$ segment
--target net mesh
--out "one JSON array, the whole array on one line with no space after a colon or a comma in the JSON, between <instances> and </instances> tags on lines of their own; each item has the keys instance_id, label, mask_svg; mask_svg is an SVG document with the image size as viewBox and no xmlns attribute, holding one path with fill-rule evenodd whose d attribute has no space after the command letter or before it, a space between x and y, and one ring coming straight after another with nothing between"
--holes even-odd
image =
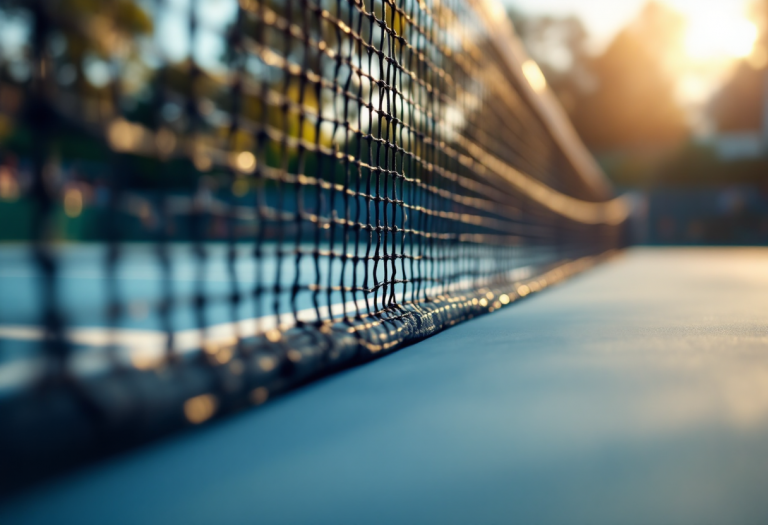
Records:
<instances>
[{"instance_id":1,"label":"net mesh","mask_svg":"<svg viewBox=\"0 0 768 525\"><path fill-rule=\"evenodd\" d=\"M457 322L500 308L584 268L588 258L619 247L626 206L611 195L549 95L537 68L521 54L505 17L490 3L461 0L37 0L21 2L0 2L0 28L14 29L0 44L0 214L7 219L0 230L1 246L5 283L0 316L2 412L12 447L57 457L157 433L186 422L199 423L222 411L254 403L308 379L413 342Z\"/></svg>"}]
</instances>

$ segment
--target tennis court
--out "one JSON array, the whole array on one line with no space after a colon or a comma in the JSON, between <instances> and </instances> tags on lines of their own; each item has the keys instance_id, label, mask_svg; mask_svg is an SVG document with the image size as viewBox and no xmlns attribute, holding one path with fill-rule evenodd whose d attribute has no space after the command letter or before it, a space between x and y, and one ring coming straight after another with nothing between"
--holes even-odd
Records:
<instances>
[{"instance_id":1,"label":"tennis court","mask_svg":"<svg viewBox=\"0 0 768 525\"><path fill-rule=\"evenodd\" d=\"M766 482L766 402L763 393L766 292L763 275L768 256L765 250L635 250L518 305L459 325L405 350L304 388L253 411L242 413L218 424L164 440L54 480L0 508L3 523L249 523L256 516L267 523L507 523L511 521L551 523L762 523L768 512L762 488Z\"/></svg>"},{"instance_id":2,"label":"tennis court","mask_svg":"<svg viewBox=\"0 0 768 525\"><path fill-rule=\"evenodd\" d=\"M0 523L655 523L761 522L768 509L758 493L767 476L759 460L765 450L761 312L765 311L764 251L627 249L628 234L643 206L615 189L582 141L539 66L526 52L502 5L493 0L41 0L0 2L0 28L13 28L0 50Z\"/></svg>"}]
</instances>

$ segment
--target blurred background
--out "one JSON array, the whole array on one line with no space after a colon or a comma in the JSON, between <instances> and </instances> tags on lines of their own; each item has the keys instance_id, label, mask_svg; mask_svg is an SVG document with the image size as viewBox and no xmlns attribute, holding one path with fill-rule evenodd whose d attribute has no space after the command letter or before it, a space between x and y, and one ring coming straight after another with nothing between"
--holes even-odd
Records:
<instances>
[{"instance_id":1,"label":"blurred background","mask_svg":"<svg viewBox=\"0 0 768 525\"><path fill-rule=\"evenodd\" d=\"M538 61L552 90L557 94L580 135L620 192L629 194L634 202L633 243L657 245L676 244L754 245L768 242L768 39L768 0L506 0L507 12L531 56ZM113 111L114 101L110 92L112 65L102 57L127 42L139 43L120 52L128 80L123 87L121 113L140 123L159 112L169 130L181 128L190 111L213 126L227 127L216 107L187 109L182 102L161 100L145 87L160 78L183 93L193 89L182 80L194 66L198 89L227 66L225 31L233 22L237 6L233 1L205 2L197 49L188 49L184 15L189 2L173 0L155 14L140 0L112 2L113 9L104 12L98 0L77 0L61 4L89 15L89 32L66 28L45 44L57 65L57 84L65 91L89 94L91 102L80 117L95 122ZM36 156L31 130L16 124L27 95L24 87L31 74L30 40L32 20L23 1L1 0L0 5L0 140L5 152L0 158L0 240L29 239L32 210L22 197L31 185L30 160ZM109 184L99 178L100 168L110 157L110 150L67 124L51 125L60 138L56 157L76 159L50 175L64 189L60 237L86 239L98 237L87 230L100 222L82 217L103 212L110 205ZM159 25L161 57L149 57L139 36L151 33L153 22ZM185 168L171 163L164 179L184 179ZM152 222L151 214L138 203L134 221ZM148 188L158 166L142 166L133 172L146 173ZM166 139L172 150L174 136L167 133ZM232 189L239 196L247 187Z\"/></svg>"},{"instance_id":2,"label":"blurred background","mask_svg":"<svg viewBox=\"0 0 768 525\"><path fill-rule=\"evenodd\" d=\"M635 243L658 245L675 244L751 245L768 243L768 46L768 0L507 0L508 12L529 53L537 61L582 138L619 190L631 194L636 208L632 232Z\"/></svg>"}]
</instances>

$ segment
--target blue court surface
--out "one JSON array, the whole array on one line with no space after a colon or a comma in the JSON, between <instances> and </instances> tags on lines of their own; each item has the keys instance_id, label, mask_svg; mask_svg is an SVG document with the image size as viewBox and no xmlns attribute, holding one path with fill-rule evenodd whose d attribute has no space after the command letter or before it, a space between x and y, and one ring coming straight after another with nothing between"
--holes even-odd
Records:
<instances>
[{"instance_id":1,"label":"blue court surface","mask_svg":"<svg viewBox=\"0 0 768 525\"><path fill-rule=\"evenodd\" d=\"M256 258L252 244L235 244L232 264L228 257L230 245L209 243L196 246L186 242L167 245L168 268L163 268L156 244L138 243L121 245L118 262L108 267L108 247L104 244L60 244L53 249L57 260L55 302L67 325L66 337L75 354L70 371L77 375L100 374L114 364L114 353L126 364L140 365L165 355L168 330L174 333L173 350L178 354L200 351L202 340L228 340L238 335L249 336L302 320L313 322L318 315L339 317L384 303L385 296L394 293L402 303L427 288L435 296L443 290L438 283L418 288L413 284L395 284L379 288L377 294L343 293L337 289L342 284L348 286L408 280L414 270L408 262L355 264L324 256L316 260L307 254L313 246L299 246L304 253L297 261L296 245L265 244ZM41 324L44 310L43 278L28 244L0 246L0 397L30 384L44 372L42 353L46 333ZM419 263L432 274L449 276L450 290L474 289L485 284L479 278L461 279L471 271L512 280L525 279L551 263L555 255L551 248L543 247L515 247L515 271L500 273L493 258L476 257L469 269L452 260ZM332 292L313 293L310 289L313 283L327 284ZM158 313L163 300L171 306L166 319ZM333 248L335 253L355 252L354 247L340 245ZM119 315L109 316L113 302L122 306ZM235 290L242 297L234 308L230 298ZM371 249L361 245L357 253L364 255ZM293 284L300 284L300 292L291 295ZM199 305L194 298L205 297L205 304ZM200 258L198 248L206 255ZM445 256L454 252L439 252Z\"/></svg>"},{"instance_id":2,"label":"blue court surface","mask_svg":"<svg viewBox=\"0 0 768 525\"><path fill-rule=\"evenodd\" d=\"M263 406L119 455L45 482L0 504L0 523L7 524L231 524L469 524L547 523L558 524L768 524L768 249L633 249L590 271L519 304L457 326L392 355L304 387Z\"/></svg>"}]
</instances>

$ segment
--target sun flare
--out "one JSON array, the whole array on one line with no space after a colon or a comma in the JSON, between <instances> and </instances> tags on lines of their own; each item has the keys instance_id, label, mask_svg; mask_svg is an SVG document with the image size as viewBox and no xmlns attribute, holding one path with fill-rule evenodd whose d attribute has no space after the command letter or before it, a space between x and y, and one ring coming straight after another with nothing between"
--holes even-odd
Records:
<instances>
[{"instance_id":1,"label":"sun flare","mask_svg":"<svg viewBox=\"0 0 768 525\"><path fill-rule=\"evenodd\" d=\"M758 29L754 23L742 16L722 16L718 13L704 9L688 13L688 26L685 37L685 46L687 54L693 59L702 60L725 58L745 58L751 54L758 38Z\"/></svg>"}]
</instances>

